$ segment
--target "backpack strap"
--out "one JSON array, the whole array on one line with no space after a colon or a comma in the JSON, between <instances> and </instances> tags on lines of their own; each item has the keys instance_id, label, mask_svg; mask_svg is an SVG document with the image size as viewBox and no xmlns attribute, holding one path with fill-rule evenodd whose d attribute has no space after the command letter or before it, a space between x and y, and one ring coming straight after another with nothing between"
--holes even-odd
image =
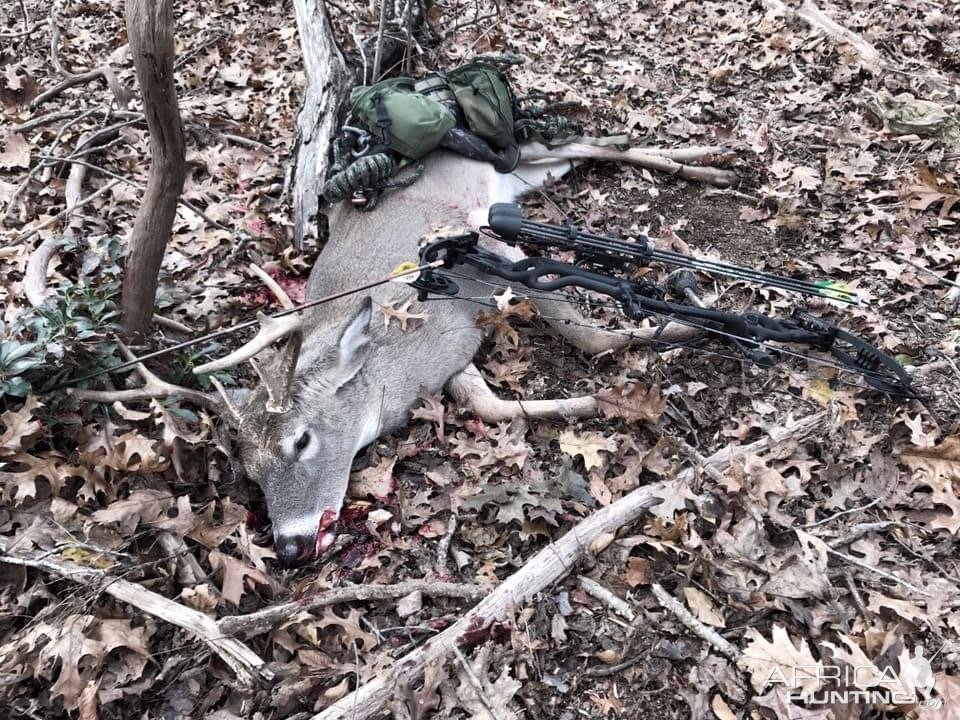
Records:
<instances>
[{"instance_id":1,"label":"backpack strap","mask_svg":"<svg viewBox=\"0 0 960 720\"><path fill-rule=\"evenodd\" d=\"M392 125L392 120L390 117L384 102L383 94L378 92L373 96L376 123L381 129L383 133L383 143L390 146L391 140L390 129Z\"/></svg>"}]
</instances>

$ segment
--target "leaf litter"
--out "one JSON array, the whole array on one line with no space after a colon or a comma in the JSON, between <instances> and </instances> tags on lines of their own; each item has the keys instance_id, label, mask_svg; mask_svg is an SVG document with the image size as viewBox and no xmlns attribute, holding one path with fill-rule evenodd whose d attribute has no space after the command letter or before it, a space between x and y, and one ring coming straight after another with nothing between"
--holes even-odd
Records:
<instances>
[{"instance_id":1,"label":"leaf litter","mask_svg":"<svg viewBox=\"0 0 960 720\"><path fill-rule=\"evenodd\" d=\"M596 541L579 569L631 604L638 619L629 625L567 577L458 660L428 666L423 684L398 688L389 706L395 718L741 717L764 718L952 717L960 703L960 572L956 562L960 520L960 400L957 359L960 319L937 275L956 281L960 261L956 74L960 68L960 23L949 5L836 2L822 8L881 51L883 71L774 3L518 2L508 5L432 3L428 23L449 37L415 58L416 69L451 65L477 53L513 50L529 59L510 73L519 86L585 105L578 118L592 131L627 130L640 145L724 144L745 181L736 192L719 191L635 168L586 164L526 203L528 212L554 222L567 217L603 232L648 232L662 243L773 272L823 274L845 282L870 300L835 317L914 365L938 365L917 379L929 401L901 406L841 382L833 368L787 362L761 372L733 358L678 349L657 357L638 349L590 359L548 333L523 298L503 294L483 320L491 335L477 363L504 397L525 399L595 393L604 417L575 423L527 422L491 426L426 392L407 429L378 442L356 460L352 496L335 553L307 569L285 572L272 563L263 500L231 467L228 442L213 417L174 400L80 408L68 400L6 395L0 417L0 531L7 551L35 552L110 571L217 618L347 583L390 583L423 576L495 584L587 514L654 479L672 482L646 519ZM331 607L299 615L247 643L279 673L271 691L245 689L190 635L84 586L2 564L0 670L3 703L24 717L284 717L328 706L460 617L463 604L425 596ZM179 209L157 300L164 316L198 328L247 317L270 300L257 289L238 294L247 262L258 262L296 296L318 249L293 250L283 181L304 77L292 14L286 6L227 1L214 8L178 3L178 84L188 139L187 199L216 221L253 237L241 246L230 232ZM5 246L0 252L4 334L23 305L23 275L33 243L57 236L52 224L25 245L17 238L61 208L65 175L48 166L14 194L42 152L71 148L98 120L80 115L89 107L110 109L111 91L98 85L73 87L35 111L28 103L59 80L42 29L0 51L0 96L5 120L0 146ZM788 695L811 682L764 684L773 666L858 667L863 684L884 688L886 668L903 671L920 646L933 661L935 682L920 697L944 699L944 708L853 703L804 708ZM73 73L110 61L127 87L134 86L120 2L59 2L60 62ZM821 411L829 414L829 432L746 455L717 478L704 471L692 482L676 481L679 470L732 442L753 443L795 418ZM90 206L86 219L97 234L124 236L132 224L139 193L121 182ZM147 132L134 122L96 163L141 184L147 175ZM650 592L656 581L743 653L733 663L659 607ZM329 3L332 18L347 56L358 61L351 28L371 37L378 17L368 2ZM794 299L726 282L714 288L730 306L789 312ZM11 126L52 110L72 111L72 118L18 134ZM50 285L83 275L69 255L53 268ZM441 571L435 555L453 513L458 524ZM197 358L184 357L156 371L181 381ZM597 323L612 330L626 325L614 309L592 308ZM430 322L388 305L383 322ZM2 9L3 32L19 28L18 8ZM45 18L48 4L27 2L32 18ZM107 182L91 171L89 191Z\"/></svg>"}]
</instances>

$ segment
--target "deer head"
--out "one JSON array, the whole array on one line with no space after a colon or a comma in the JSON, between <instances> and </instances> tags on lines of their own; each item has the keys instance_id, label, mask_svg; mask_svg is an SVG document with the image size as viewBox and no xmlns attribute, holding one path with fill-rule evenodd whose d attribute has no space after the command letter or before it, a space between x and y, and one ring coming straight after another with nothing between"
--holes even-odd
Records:
<instances>
[{"instance_id":1,"label":"deer head","mask_svg":"<svg viewBox=\"0 0 960 720\"><path fill-rule=\"evenodd\" d=\"M235 403L217 382L229 420L237 429L240 460L247 475L262 488L272 520L275 548L280 560L287 564L302 562L327 549L335 540L335 525L347 491L350 468L355 453L376 436L375 420L367 417L369 404L358 401L358 389L354 381L366 361L372 306L371 298L364 298L354 316L336 331L338 336L317 344L327 349L321 357L310 357L308 365L297 374L297 363L303 343L303 331L299 313L274 318L258 315L260 330L250 342L223 358L195 368L195 374L210 373L250 361L262 382L239 403ZM258 267L250 268L273 290L286 310L295 308L286 293ZM282 338L283 346L269 356L271 346Z\"/></svg>"}]
</instances>

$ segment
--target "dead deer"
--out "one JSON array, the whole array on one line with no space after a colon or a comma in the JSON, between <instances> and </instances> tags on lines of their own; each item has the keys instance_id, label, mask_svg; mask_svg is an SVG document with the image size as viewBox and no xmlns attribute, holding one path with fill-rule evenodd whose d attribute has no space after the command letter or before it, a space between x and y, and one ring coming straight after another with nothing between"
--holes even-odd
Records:
<instances>
[{"instance_id":1,"label":"dead deer","mask_svg":"<svg viewBox=\"0 0 960 720\"><path fill-rule=\"evenodd\" d=\"M272 520L276 553L284 564L303 563L331 546L347 490L352 460L365 445L405 424L422 388L435 393L446 387L458 403L493 423L521 414L531 417L580 417L596 413L597 401L590 397L554 401L508 402L495 397L472 362L483 336L475 320L481 306L467 298L490 298L492 288L479 278L458 281L462 297L437 302L417 303L414 289L394 283L275 320L262 318L261 330L251 342L225 358L197 368L198 373L213 372L251 360L261 380L259 387L225 404L238 433L239 456L247 475L262 488ZM485 223L487 209L495 202L514 202L522 193L540 187L549 175L559 178L576 162L591 158L673 166L704 180L703 173L715 173L715 184L729 184L736 176L725 171L677 165L689 155L615 150L577 143L554 149L531 143L522 148L523 162L512 175L497 174L489 165L440 151L427 158L425 176L408 188L386 194L373 212L359 212L343 202L333 208L329 217L330 237L308 279L307 300L339 292L390 272L400 264L417 258L419 241L440 226L476 228ZM585 352L594 354L625 346L632 337L593 330L571 304L558 300L538 300L537 307L559 333ZM405 330L382 314L382 308L402 307L410 301L409 311L425 317ZM520 260L519 250L488 240L487 249ZM688 327L668 328L661 341L689 336ZM286 344L267 358L268 348L283 336Z\"/></svg>"}]
</instances>

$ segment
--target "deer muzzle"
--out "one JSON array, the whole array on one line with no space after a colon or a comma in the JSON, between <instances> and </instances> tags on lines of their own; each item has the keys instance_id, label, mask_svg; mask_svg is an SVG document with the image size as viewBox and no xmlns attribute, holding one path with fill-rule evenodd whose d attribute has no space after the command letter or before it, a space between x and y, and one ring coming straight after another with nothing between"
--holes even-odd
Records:
<instances>
[{"instance_id":1,"label":"deer muzzle","mask_svg":"<svg viewBox=\"0 0 960 720\"><path fill-rule=\"evenodd\" d=\"M280 562L284 565L290 567L304 564L320 555L332 546L336 538L336 525L338 517L338 512L328 507L322 513L313 537L302 535L283 536L279 534L275 539L275 551Z\"/></svg>"}]
</instances>

